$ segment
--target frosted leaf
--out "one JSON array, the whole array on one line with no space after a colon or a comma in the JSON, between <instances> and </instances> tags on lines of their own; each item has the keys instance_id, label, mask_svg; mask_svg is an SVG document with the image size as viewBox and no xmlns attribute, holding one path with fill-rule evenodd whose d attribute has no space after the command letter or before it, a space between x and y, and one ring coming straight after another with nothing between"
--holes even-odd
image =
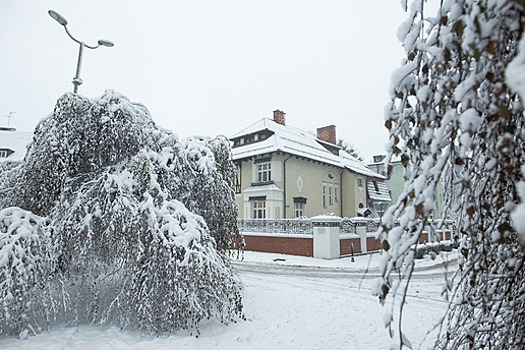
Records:
<instances>
[{"instance_id":1,"label":"frosted leaf","mask_svg":"<svg viewBox=\"0 0 525 350\"><path fill-rule=\"evenodd\" d=\"M462 113L459 119L461 131L462 130L466 132L468 131L471 132L475 131L478 127L482 120L481 116L479 114L475 109L471 108Z\"/></svg>"},{"instance_id":2,"label":"frosted leaf","mask_svg":"<svg viewBox=\"0 0 525 350\"><path fill-rule=\"evenodd\" d=\"M508 66L505 73L505 77L506 81L520 96L523 102L525 100L525 36L519 41L518 54L512 61Z\"/></svg>"},{"instance_id":3,"label":"frosted leaf","mask_svg":"<svg viewBox=\"0 0 525 350\"><path fill-rule=\"evenodd\" d=\"M519 238L522 245L525 245L525 182L522 181L517 184L517 190L522 202L518 205L514 209L511 214L511 218L514 226L519 235ZM522 169L523 172L525 169Z\"/></svg>"},{"instance_id":4,"label":"frosted leaf","mask_svg":"<svg viewBox=\"0 0 525 350\"><path fill-rule=\"evenodd\" d=\"M411 343L408 338L407 338L403 332L401 332L400 336L403 345L410 349L413 349L413 347Z\"/></svg>"},{"instance_id":5,"label":"frosted leaf","mask_svg":"<svg viewBox=\"0 0 525 350\"><path fill-rule=\"evenodd\" d=\"M385 312L383 315L383 321L385 328L390 327L391 324L393 320L393 317L391 313L389 312Z\"/></svg>"}]
</instances>

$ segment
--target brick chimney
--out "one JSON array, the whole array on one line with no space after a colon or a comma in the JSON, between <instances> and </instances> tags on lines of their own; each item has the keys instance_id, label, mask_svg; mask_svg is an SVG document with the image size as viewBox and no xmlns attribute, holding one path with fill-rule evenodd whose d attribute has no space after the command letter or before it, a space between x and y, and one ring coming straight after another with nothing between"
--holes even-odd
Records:
<instances>
[{"instance_id":1,"label":"brick chimney","mask_svg":"<svg viewBox=\"0 0 525 350\"><path fill-rule=\"evenodd\" d=\"M286 114L282 111L278 110L274 110L276 111L273 111L273 120L277 123L283 125L285 125L285 118Z\"/></svg>"},{"instance_id":2,"label":"brick chimney","mask_svg":"<svg viewBox=\"0 0 525 350\"><path fill-rule=\"evenodd\" d=\"M331 125L323 127L317 129L317 138L321 140L322 141L334 144L334 145L337 144L336 133L336 126L334 125Z\"/></svg>"}]
</instances>

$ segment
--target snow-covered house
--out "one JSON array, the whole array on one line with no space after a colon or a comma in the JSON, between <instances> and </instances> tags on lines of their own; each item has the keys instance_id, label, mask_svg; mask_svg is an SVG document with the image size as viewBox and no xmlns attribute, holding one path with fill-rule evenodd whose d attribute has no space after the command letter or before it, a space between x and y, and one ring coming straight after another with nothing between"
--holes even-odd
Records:
<instances>
[{"instance_id":1,"label":"snow-covered house","mask_svg":"<svg viewBox=\"0 0 525 350\"><path fill-rule=\"evenodd\" d=\"M233 143L233 159L237 167L238 173L236 181L236 201L239 207L239 217L245 219L286 219L306 216L311 217L322 214L331 213L342 217L375 216L380 203L390 202L390 195L385 183L385 177L369 169L360 161L336 145L336 127L332 125L317 129L317 136L286 124L284 111L276 110L273 114L273 119L263 118L234 135L231 139Z\"/></svg>"},{"instance_id":2,"label":"snow-covered house","mask_svg":"<svg viewBox=\"0 0 525 350\"><path fill-rule=\"evenodd\" d=\"M33 132L23 131L18 131L12 127L4 127L0 126L0 162L7 161L21 161L24 157L26 153L26 149L27 145L31 142L33 136Z\"/></svg>"}]
</instances>

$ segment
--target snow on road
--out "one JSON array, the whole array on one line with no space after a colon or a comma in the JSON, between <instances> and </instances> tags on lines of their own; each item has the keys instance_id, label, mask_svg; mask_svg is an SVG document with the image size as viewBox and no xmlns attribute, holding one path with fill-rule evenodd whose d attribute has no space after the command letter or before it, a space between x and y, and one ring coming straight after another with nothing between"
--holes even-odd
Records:
<instances>
[{"instance_id":1,"label":"snow on road","mask_svg":"<svg viewBox=\"0 0 525 350\"><path fill-rule=\"evenodd\" d=\"M382 319L386 309L379 305L376 297L371 295L370 288L375 271L376 255L360 256L352 263L349 258L328 261L310 258L283 256L269 254L246 252L245 261L236 263L245 286L244 309L247 320L225 326L216 321L201 325L201 337L193 336L182 330L172 335L155 337L111 327L82 326L74 327L55 327L52 331L24 340L0 338L0 348L4 350L38 349L43 350L80 349L114 350L171 349L251 349L395 349L394 345L383 325ZM423 261L418 263L421 275L413 281L405 313L404 330L415 346L419 345L428 330L434 326L445 309L446 305L439 293L443 280L442 270L437 261ZM427 338L422 348L431 348L432 340ZM367 269L369 273L363 279L363 274Z\"/></svg>"}]
</instances>

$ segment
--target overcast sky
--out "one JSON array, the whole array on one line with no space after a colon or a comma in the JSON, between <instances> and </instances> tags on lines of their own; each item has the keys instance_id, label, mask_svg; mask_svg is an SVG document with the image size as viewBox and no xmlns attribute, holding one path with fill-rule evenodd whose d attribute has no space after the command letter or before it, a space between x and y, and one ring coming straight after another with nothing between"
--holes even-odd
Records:
<instances>
[{"instance_id":1,"label":"overcast sky","mask_svg":"<svg viewBox=\"0 0 525 350\"><path fill-rule=\"evenodd\" d=\"M63 28L48 15L47 11L52 8L67 19L70 32L80 40L92 45L100 38L115 42L114 48L101 47L95 50L85 49L81 75L85 83L79 87L79 94L90 97L100 96L109 87L147 106L157 124L176 132L179 136L224 134L229 137L263 117L271 118L273 109L286 111L287 124L312 132L318 127L334 124L337 128L337 136L355 145L366 159L384 151L387 135L384 125L384 108L387 103L391 72L400 65L403 51L396 37L397 27L407 18L398 0L359 1L345 0L199 0L91 0L87 1L59 0L0 0L0 125L7 125L9 112L15 112L9 124L20 130L32 130L41 118L52 112L57 98L72 88L71 80L75 74L79 46L68 37Z\"/></svg>"}]
</instances>

